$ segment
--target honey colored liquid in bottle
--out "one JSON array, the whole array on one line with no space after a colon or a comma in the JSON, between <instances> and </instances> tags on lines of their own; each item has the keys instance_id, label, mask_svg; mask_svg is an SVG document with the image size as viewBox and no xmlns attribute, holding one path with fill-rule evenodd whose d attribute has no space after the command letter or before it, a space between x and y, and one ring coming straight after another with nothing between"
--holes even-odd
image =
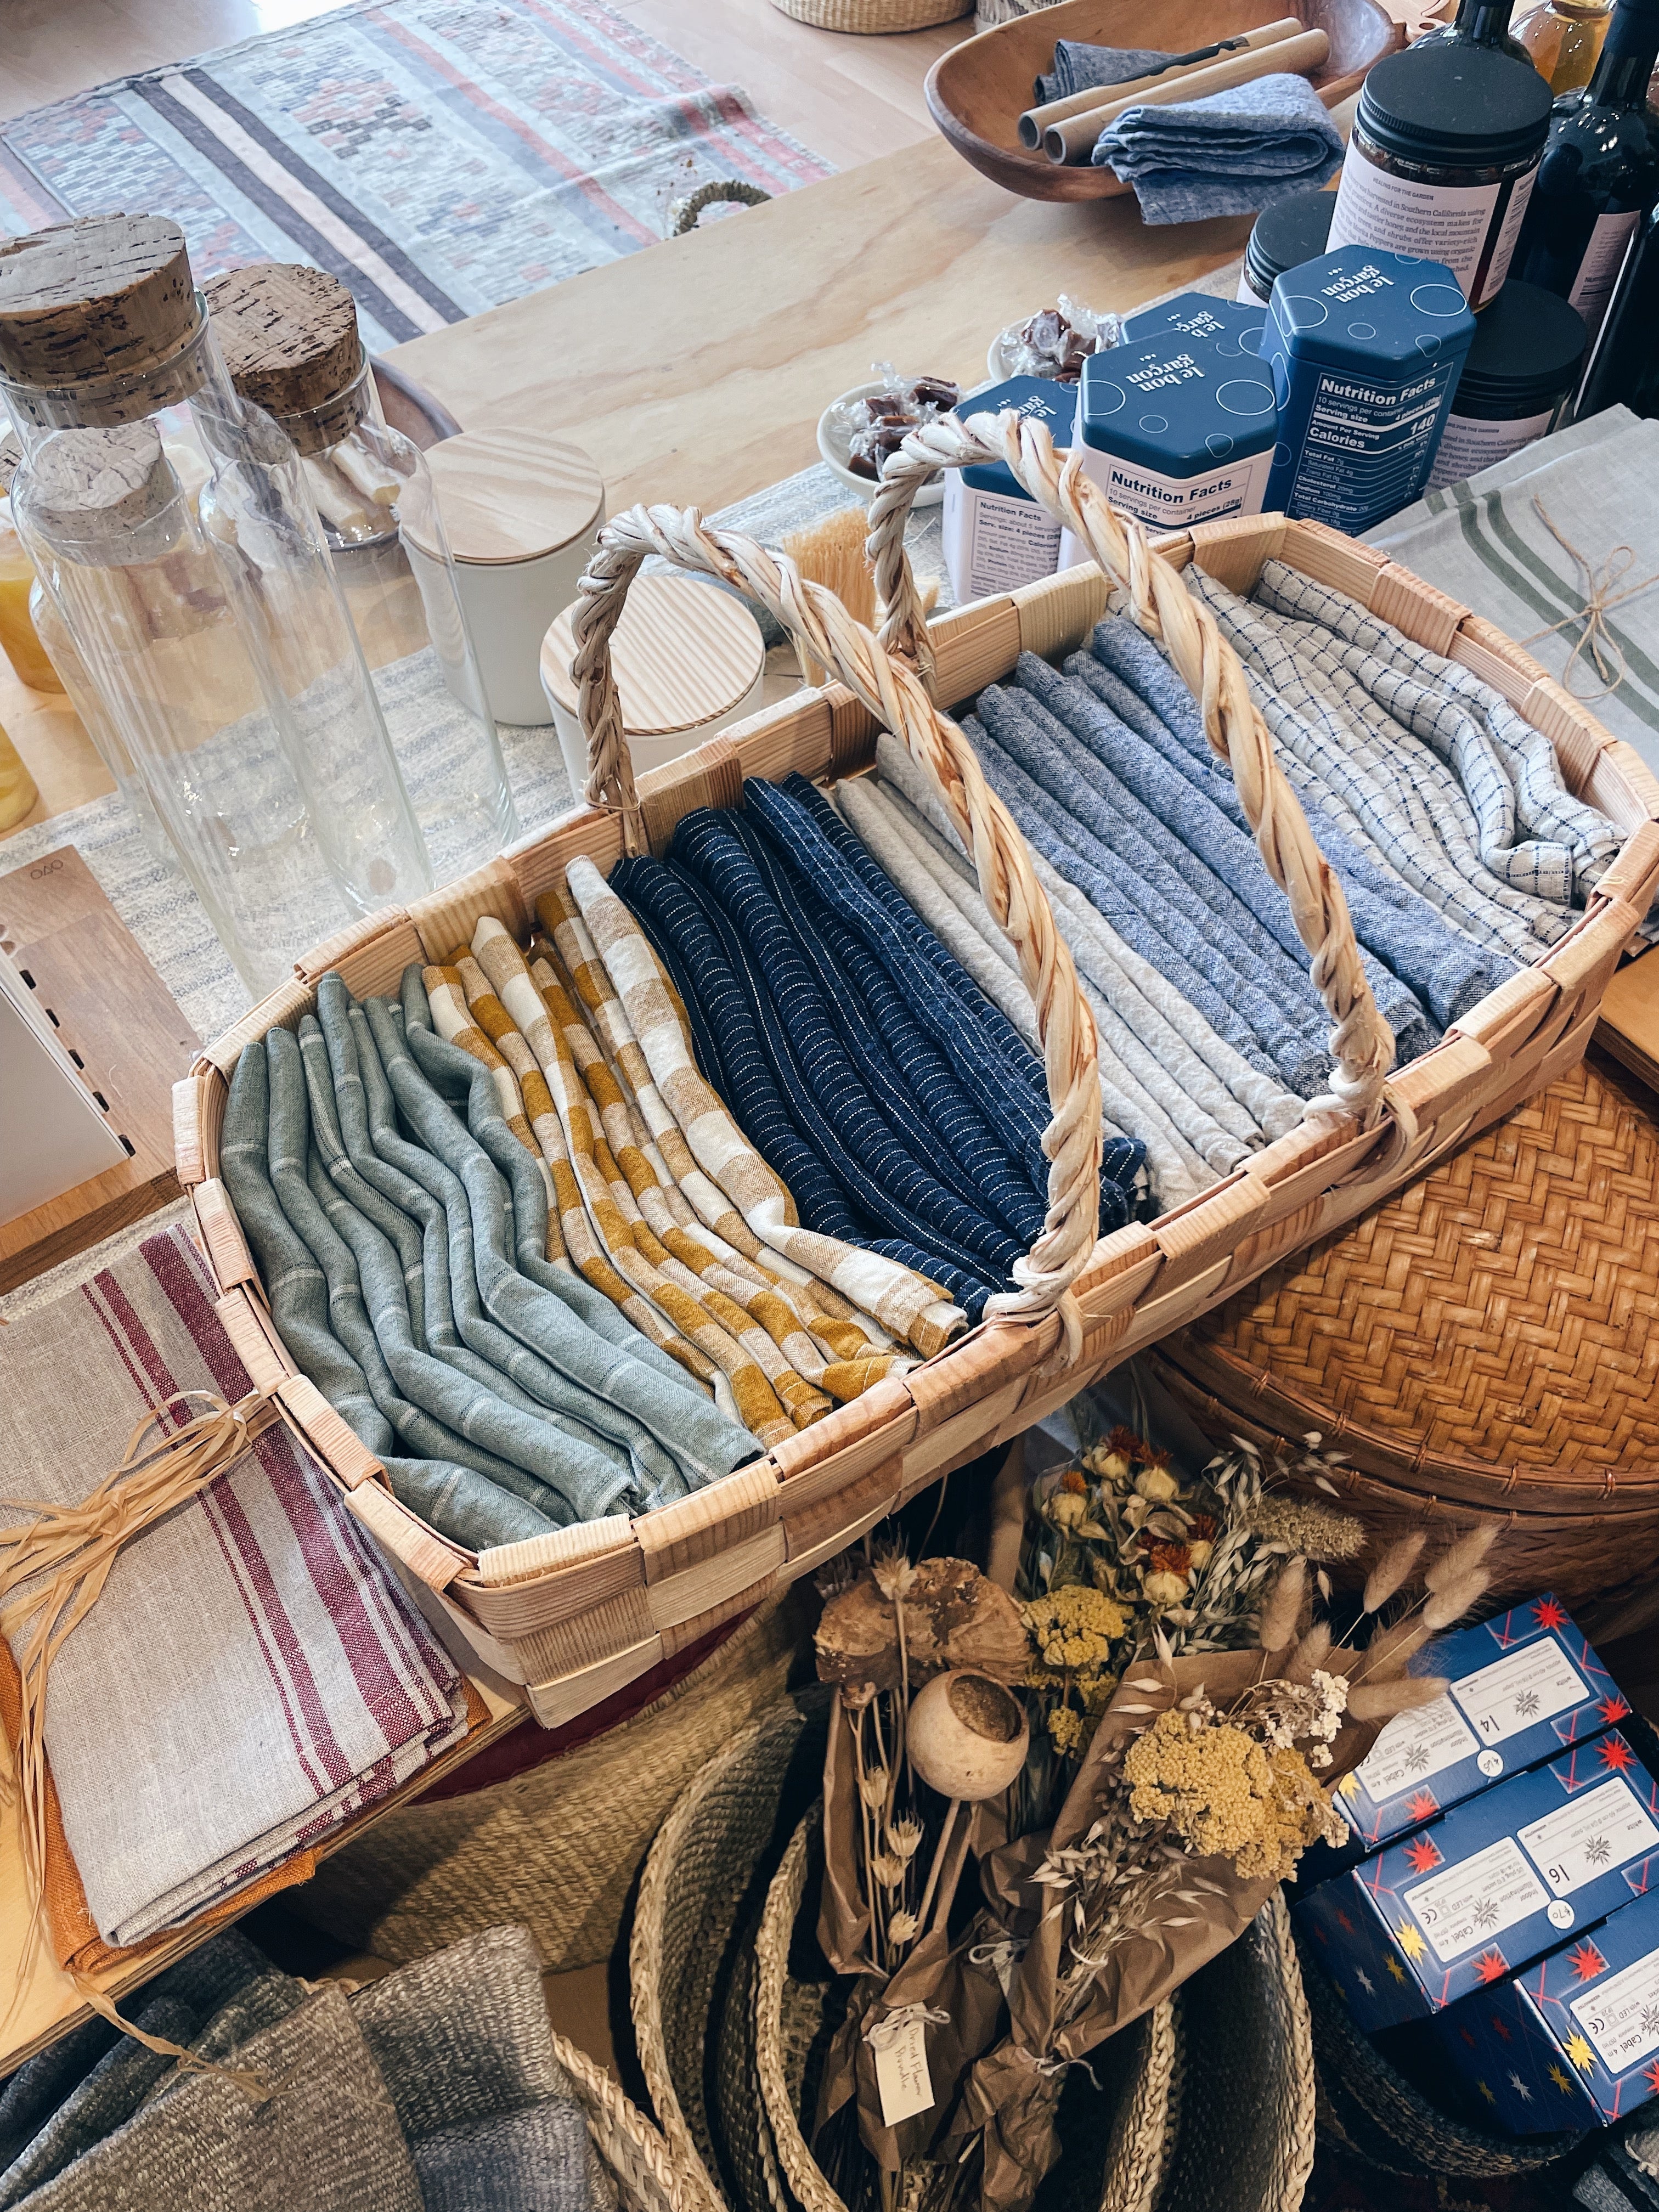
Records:
<instances>
[{"instance_id":1,"label":"honey colored liquid in bottle","mask_svg":"<svg viewBox=\"0 0 1659 2212\"><path fill-rule=\"evenodd\" d=\"M0 831L10 830L21 822L33 806L38 794L33 781L3 728L0 726Z\"/></svg>"},{"instance_id":2,"label":"honey colored liquid in bottle","mask_svg":"<svg viewBox=\"0 0 1659 2212\"><path fill-rule=\"evenodd\" d=\"M1544 0L1544 4L1532 9L1515 27L1516 36L1534 64L1547 80L1553 93L1560 94L1588 84L1596 65L1612 16L1612 0Z\"/></svg>"},{"instance_id":3,"label":"honey colored liquid in bottle","mask_svg":"<svg viewBox=\"0 0 1659 2212\"><path fill-rule=\"evenodd\" d=\"M64 686L37 634L29 611L29 598L35 574L10 520L9 502L0 501L0 645L21 683L38 691L64 692Z\"/></svg>"}]
</instances>

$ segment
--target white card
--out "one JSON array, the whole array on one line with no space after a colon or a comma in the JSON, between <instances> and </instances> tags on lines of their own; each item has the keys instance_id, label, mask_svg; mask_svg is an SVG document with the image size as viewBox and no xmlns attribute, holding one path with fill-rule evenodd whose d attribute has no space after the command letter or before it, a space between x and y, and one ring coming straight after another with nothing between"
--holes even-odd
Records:
<instances>
[{"instance_id":1,"label":"white card","mask_svg":"<svg viewBox=\"0 0 1659 2212\"><path fill-rule=\"evenodd\" d=\"M935 2101L928 2067L926 2046L926 2022L913 2017L898 2026L891 2039L872 2047L884 2124L890 2127L932 2108Z\"/></svg>"},{"instance_id":2,"label":"white card","mask_svg":"<svg viewBox=\"0 0 1659 2212\"><path fill-rule=\"evenodd\" d=\"M1563 1896L1649 1850L1659 1841L1659 1831L1626 1783L1615 1778L1569 1802L1557 1811L1517 1830L1519 1839L1557 1896Z\"/></svg>"}]
</instances>

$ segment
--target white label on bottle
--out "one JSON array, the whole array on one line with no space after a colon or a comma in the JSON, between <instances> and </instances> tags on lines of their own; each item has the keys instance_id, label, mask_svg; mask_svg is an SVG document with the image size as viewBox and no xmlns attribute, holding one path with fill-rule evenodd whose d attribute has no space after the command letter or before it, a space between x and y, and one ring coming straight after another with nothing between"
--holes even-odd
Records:
<instances>
[{"instance_id":1,"label":"white label on bottle","mask_svg":"<svg viewBox=\"0 0 1659 2212\"><path fill-rule=\"evenodd\" d=\"M1374 1802L1380 1803L1429 1778L1478 1752L1478 1741L1449 1698L1442 1697L1425 1707L1398 1715L1382 1729L1370 1753L1357 1768L1357 1778Z\"/></svg>"},{"instance_id":2,"label":"white label on bottle","mask_svg":"<svg viewBox=\"0 0 1659 2212\"><path fill-rule=\"evenodd\" d=\"M932 2108L935 2101L927 2057L925 2021L913 2016L896 2027L890 2039L872 2045L878 2092L880 2099L884 2124L890 2127Z\"/></svg>"},{"instance_id":3,"label":"white label on bottle","mask_svg":"<svg viewBox=\"0 0 1659 2212\"><path fill-rule=\"evenodd\" d=\"M1614 1778L1549 1814L1517 1830L1518 1838L1559 1898L1645 1854L1659 1839L1659 1831L1626 1781Z\"/></svg>"},{"instance_id":4,"label":"white label on bottle","mask_svg":"<svg viewBox=\"0 0 1659 2212\"><path fill-rule=\"evenodd\" d=\"M1484 1743L1496 1744L1588 1698L1589 1689L1559 1643L1550 1637L1524 1646L1453 1684L1449 1692Z\"/></svg>"},{"instance_id":5,"label":"white label on bottle","mask_svg":"<svg viewBox=\"0 0 1659 2212\"><path fill-rule=\"evenodd\" d=\"M1468 479L1546 434L1556 412L1553 407L1535 415L1504 420L1492 420L1459 416L1455 410L1448 416L1427 484L1429 490Z\"/></svg>"},{"instance_id":6,"label":"white label on bottle","mask_svg":"<svg viewBox=\"0 0 1659 2212\"><path fill-rule=\"evenodd\" d=\"M1273 461L1271 448L1190 477L1169 477L1089 447L1084 449L1084 470L1118 507L1162 529L1183 529L1198 523L1261 512Z\"/></svg>"},{"instance_id":7,"label":"white label on bottle","mask_svg":"<svg viewBox=\"0 0 1659 2212\"><path fill-rule=\"evenodd\" d=\"M963 484L959 471L947 472L941 527L943 553L953 593L958 605L1016 588L1052 575L1058 566L1061 529L1036 501Z\"/></svg>"},{"instance_id":8,"label":"white label on bottle","mask_svg":"<svg viewBox=\"0 0 1659 2212\"><path fill-rule=\"evenodd\" d=\"M1547 1907L1549 1896L1514 1838L1504 1838L1474 1856L1403 1893L1403 1900L1443 1964L1448 1964Z\"/></svg>"},{"instance_id":9,"label":"white label on bottle","mask_svg":"<svg viewBox=\"0 0 1659 2212\"><path fill-rule=\"evenodd\" d=\"M1584 321L1589 343L1594 345L1639 217L1634 211L1602 214L1597 217L1568 299Z\"/></svg>"},{"instance_id":10,"label":"white label on bottle","mask_svg":"<svg viewBox=\"0 0 1659 2212\"><path fill-rule=\"evenodd\" d=\"M1502 285L1535 171L1527 172L1507 194L1500 183L1460 187L1431 184L1393 174L1377 166L1352 142L1344 161L1327 250L1358 244L1442 263L1449 268L1473 307L1483 305Z\"/></svg>"},{"instance_id":11,"label":"white label on bottle","mask_svg":"<svg viewBox=\"0 0 1659 2212\"><path fill-rule=\"evenodd\" d=\"M1570 2001L1569 2010L1592 2043L1609 2071L1617 2075L1659 2049L1659 1951L1613 1974L1602 1986Z\"/></svg>"}]
</instances>

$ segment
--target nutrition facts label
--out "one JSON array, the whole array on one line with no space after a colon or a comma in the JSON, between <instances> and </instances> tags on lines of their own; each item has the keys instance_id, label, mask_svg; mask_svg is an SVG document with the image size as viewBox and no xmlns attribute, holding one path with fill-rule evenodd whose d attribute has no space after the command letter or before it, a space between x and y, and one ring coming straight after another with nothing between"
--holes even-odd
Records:
<instances>
[{"instance_id":1,"label":"nutrition facts label","mask_svg":"<svg viewBox=\"0 0 1659 2212\"><path fill-rule=\"evenodd\" d=\"M1316 520L1355 535L1406 505L1420 489L1446 389L1459 364L1449 362L1403 389L1329 371L1320 374L1288 507L1291 514Z\"/></svg>"}]
</instances>

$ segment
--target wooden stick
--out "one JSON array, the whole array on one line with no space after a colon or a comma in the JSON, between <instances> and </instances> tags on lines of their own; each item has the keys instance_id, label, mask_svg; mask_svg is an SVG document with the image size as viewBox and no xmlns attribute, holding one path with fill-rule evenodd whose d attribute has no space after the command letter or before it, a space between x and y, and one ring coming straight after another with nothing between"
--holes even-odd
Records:
<instances>
[{"instance_id":1,"label":"wooden stick","mask_svg":"<svg viewBox=\"0 0 1659 2212\"><path fill-rule=\"evenodd\" d=\"M1046 130L1042 139L1043 150L1055 165L1088 164L1101 133L1132 107L1195 100L1275 73L1305 74L1323 64L1329 54L1329 40L1324 31L1315 29L1267 46L1237 54L1177 79L1153 79L1150 89L1139 93L1109 87L1113 96L1098 108L1077 115Z\"/></svg>"},{"instance_id":2,"label":"wooden stick","mask_svg":"<svg viewBox=\"0 0 1659 2212\"><path fill-rule=\"evenodd\" d=\"M1306 27L1299 17L1289 17L1237 36L1220 40L1184 55L1176 56L1161 68L1117 85L1091 87L1057 100L1035 106L1018 118L1018 134L1022 144L1034 150L1041 144L1045 129L1078 113L1086 112L1105 97L1115 97L1192 72L1234 51L1255 50L1297 36Z\"/></svg>"}]
</instances>

